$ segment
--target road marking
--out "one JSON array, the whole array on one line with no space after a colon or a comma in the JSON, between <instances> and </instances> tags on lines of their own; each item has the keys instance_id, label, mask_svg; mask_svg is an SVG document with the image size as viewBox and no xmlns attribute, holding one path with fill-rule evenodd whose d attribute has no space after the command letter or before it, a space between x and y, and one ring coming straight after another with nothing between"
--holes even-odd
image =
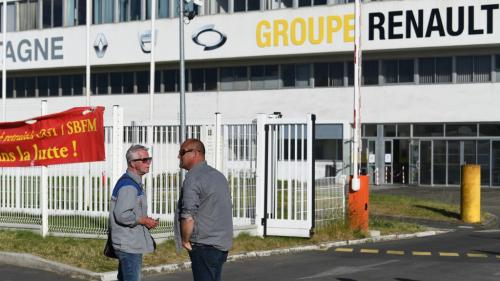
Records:
<instances>
[{"instance_id":1,"label":"road marking","mask_svg":"<svg viewBox=\"0 0 500 281\"><path fill-rule=\"evenodd\" d=\"M487 258L487 255L486 254L472 253L467 253L467 256L473 258Z\"/></svg>"},{"instance_id":2,"label":"road marking","mask_svg":"<svg viewBox=\"0 0 500 281\"><path fill-rule=\"evenodd\" d=\"M406 253L403 251L389 250L388 249L386 253L392 255L403 255Z\"/></svg>"},{"instance_id":3,"label":"road marking","mask_svg":"<svg viewBox=\"0 0 500 281\"><path fill-rule=\"evenodd\" d=\"M430 256L433 254L430 252L424 252L414 251L411 253L415 256Z\"/></svg>"},{"instance_id":4,"label":"road marking","mask_svg":"<svg viewBox=\"0 0 500 281\"><path fill-rule=\"evenodd\" d=\"M496 255L496 258L499 259L500 259L500 255Z\"/></svg>"},{"instance_id":5,"label":"road marking","mask_svg":"<svg viewBox=\"0 0 500 281\"><path fill-rule=\"evenodd\" d=\"M473 227L471 226L458 226L458 228L465 229L473 229Z\"/></svg>"},{"instance_id":6,"label":"road marking","mask_svg":"<svg viewBox=\"0 0 500 281\"><path fill-rule=\"evenodd\" d=\"M360 252L362 253L377 254L379 253L379 250L377 249L361 249Z\"/></svg>"},{"instance_id":7,"label":"road marking","mask_svg":"<svg viewBox=\"0 0 500 281\"><path fill-rule=\"evenodd\" d=\"M338 252L353 252L353 249L351 248L336 248L335 251Z\"/></svg>"},{"instance_id":8,"label":"road marking","mask_svg":"<svg viewBox=\"0 0 500 281\"><path fill-rule=\"evenodd\" d=\"M459 257L460 255L458 253L450 252L439 252L439 256L448 257Z\"/></svg>"}]
</instances>

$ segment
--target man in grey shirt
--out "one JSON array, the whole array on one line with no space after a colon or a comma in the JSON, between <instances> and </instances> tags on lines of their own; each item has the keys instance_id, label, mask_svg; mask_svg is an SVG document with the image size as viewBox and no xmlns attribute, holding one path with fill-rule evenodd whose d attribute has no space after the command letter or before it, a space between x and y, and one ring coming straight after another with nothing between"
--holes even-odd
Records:
<instances>
[{"instance_id":1,"label":"man in grey shirt","mask_svg":"<svg viewBox=\"0 0 500 281\"><path fill-rule=\"evenodd\" d=\"M147 216L147 202L146 195L142 187L142 176L149 172L150 165L152 160L149 156L147 148L141 145L133 145L128 150L126 154L126 158L128 166L127 171L117 182L114 188L110 203L109 223L111 234L112 245L119 260L118 273L117 277L119 281L138 281L141 279L142 257L143 253L149 253L154 251L154 241L149 231L158 225L159 222Z\"/></svg>"},{"instance_id":2,"label":"man in grey shirt","mask_svg":"<svg viewBox=\"0 0 500 281\"><path fill-rule=\"evenodd\" d=\"M205 148L202 142L196 139L188 139L181 146L178 156L181 168L188 170L183 184L178 206L178 213L180 224L180 231L176 233L176 240L189 252L194 281L221 281L222 264L226 261L228 252L232 245L233 232L232 217L232 205L230 192L227 180L222 173L207 165L205 158Z\"/></svg>"}]
</instances>

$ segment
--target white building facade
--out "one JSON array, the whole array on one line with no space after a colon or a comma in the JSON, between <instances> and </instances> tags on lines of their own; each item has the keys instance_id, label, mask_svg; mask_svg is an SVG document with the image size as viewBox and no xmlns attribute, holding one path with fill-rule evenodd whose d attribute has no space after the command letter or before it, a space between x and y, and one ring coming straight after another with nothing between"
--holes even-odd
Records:
<instances>
[{"instance_id":1,"label":"white building facade","mask_svg":"<svg viewBox=\"0 0 500 281\"><path fill-rule=\"evenodd\" d=\"M463 1L425 0L363 2L362 22L363 78L361 112L363 147L361 162L362 171L369 174L373 183L437 185L458 185L460 180L460 164L477 162L481 167L483 186L500 187L500 14L500 0ZM185 24L186 90L187 121L213 118L214 112L220 112L224 119L252 121L257 114L279 112L285 117L296 118L312 112L317 116L316 160L328 166L324 174L332 174L349 166L349 152L353 114L353 91L354 5L345 1L292 0L206 0L197 17ZM5 110L8 121L26 119L38 114L41 100L48 100L50 113L86 104L85 70L86 50L85 0L8 0L6 53L7 85ZM150 0L94 0L90 30L91 65L90 104L106 106L105 118L110 120L112 105L121 105L125 110L125 122L149 120L149 67L151 43ZM179 30L175 0L157 0L158 18L156 22L154 120L179 120Z\"/></svg>"}]
</instances>

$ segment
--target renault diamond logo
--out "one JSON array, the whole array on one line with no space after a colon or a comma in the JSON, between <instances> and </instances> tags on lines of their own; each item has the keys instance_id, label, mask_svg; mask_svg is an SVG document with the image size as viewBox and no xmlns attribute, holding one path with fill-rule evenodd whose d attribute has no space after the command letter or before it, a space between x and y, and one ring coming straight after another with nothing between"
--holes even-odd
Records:
<instances>
[{"instance_id":1,"label":"renault diamond logo","mask_svg":"<svg viewBox=\"0 0 500 281\"><path fill-rule=\"evenodd\" d=\"M227 40L226 35L219 31L215 29L213 24L209 24L200 28L199 30L192 35L192 40L197 44L204 47L204 51L208 51L216 49L224 45Z\"/></svg>"},{"instance_id":2,"label":"renault diamond logo","mask_svg":"<svg viewBox=\"0 0 500 281\"><path fill-rule=\"evenodd\" d=\"M108 46L108 42L107 42L106 38L103 33L98 33L94 43L94 47L96 54L98 58L102 58L105 54L106 50Z\"/></svg>"},{"instance_id":3,"label":"renault diamond logo","mask_svg":"<svg viewBox=\"0 0 500 281\"><path fill-rule=\"evenodd\" d=\"M144 53L150 53L151 51L151 30L147 30L139 33L139 41L141 48ZM158 37L158 33L156 29L155 32L155 46L156 44L156 38Z\"/></svg>"}]
</instances>

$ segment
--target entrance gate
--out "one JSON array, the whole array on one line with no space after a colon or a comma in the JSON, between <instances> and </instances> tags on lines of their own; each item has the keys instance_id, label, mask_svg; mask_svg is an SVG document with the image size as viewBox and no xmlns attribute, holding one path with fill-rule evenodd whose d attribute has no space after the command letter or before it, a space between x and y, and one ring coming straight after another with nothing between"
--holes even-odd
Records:
<instances>
[{"instance_id":1,"label":"entrance gate","mask_svg":"<svg viewBox=\"0 0 500 281\"><path fill-rule=\"evenodd\" d=\"M315 115L308 115L307 120L298 120L293 122L277 118L273 119L261 119L265 134L261 140L264 141L264 191L262 226L264 235L310 237L314 224L314 184L315 180L314 169L314 138Z\"/></svg>"}]
</instances>

